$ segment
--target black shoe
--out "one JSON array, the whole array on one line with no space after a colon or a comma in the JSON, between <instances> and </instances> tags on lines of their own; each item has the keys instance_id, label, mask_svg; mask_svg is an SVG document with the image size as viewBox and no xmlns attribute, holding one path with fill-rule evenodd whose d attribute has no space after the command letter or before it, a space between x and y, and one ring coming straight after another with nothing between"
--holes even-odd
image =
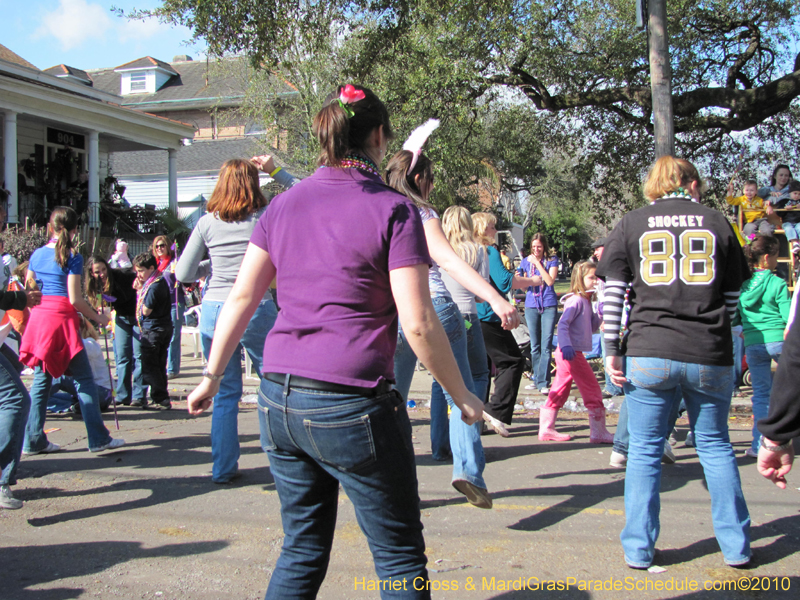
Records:
<instances>
[{"instance_id":1,"label":"black shoe","mask_svg":"<svg viewBox=\"0 0 800 600\"><path fill-rule=\"evenodd\" d=\"M169 410L172 408L172 404L168 399L161 402L153 403L150 407L159 410Z\"/></svg>"},{"instance_id":2,"label":"black shoe","mask_svg":"<svg viewBox=\"0 0 800 600\"><path fill-rule=\"evenodd\" d=\"M138 408L143 408L147 407L147 403L148 404L146 399L135 399L130 402L130 406Z\"/></svg>"}]
</instances>

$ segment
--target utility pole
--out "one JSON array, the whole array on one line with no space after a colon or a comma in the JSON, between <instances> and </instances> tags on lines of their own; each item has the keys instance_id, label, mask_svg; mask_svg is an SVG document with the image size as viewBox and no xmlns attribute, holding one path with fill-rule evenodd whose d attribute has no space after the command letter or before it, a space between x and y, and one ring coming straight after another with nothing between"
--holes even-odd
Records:
<instances>
[{"instance_id":1,"label":"utility pole","mask_svg":"<svg viewBox=\"0 0 800 600\"><path fill-rule=\"evenodd\" d=\"M674 126L671 83L671 69L668 40L666 5L666 0L646 0L648 18L648 39L651 80L652 115L653 117L656 159L666 155L674 155ZM645 0L636 0L643 3Z\"/></svg>"}]
</instances>

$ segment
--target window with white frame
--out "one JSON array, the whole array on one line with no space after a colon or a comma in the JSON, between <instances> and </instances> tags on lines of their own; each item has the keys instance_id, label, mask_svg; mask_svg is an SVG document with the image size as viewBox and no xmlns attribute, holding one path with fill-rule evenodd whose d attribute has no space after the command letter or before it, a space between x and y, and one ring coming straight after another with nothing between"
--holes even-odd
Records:
<instances>
[{"instance_id":1,"label":"window with white frame","mask_svg":"<svg viewBox=\"0 0 800 600\"><path fill-rule=\"evenodd\" d=\"M147 77L146 73L132 73L130 76L130 89L131 93L139 92L143 92L147 91Z\"/></svg>"}]
</instances>

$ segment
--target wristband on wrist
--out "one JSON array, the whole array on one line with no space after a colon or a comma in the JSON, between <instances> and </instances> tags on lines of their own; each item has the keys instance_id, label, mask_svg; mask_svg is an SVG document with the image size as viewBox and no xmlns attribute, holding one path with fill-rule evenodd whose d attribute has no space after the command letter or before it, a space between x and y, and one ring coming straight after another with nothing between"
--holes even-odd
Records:
<instances>
[{"instance_id":1,"label":"wristband on wrist","mask_svg":"<svg viewBox=\"0 0 800 600\"><path fill-rule=\"evenodd\" d=\"M218 381L222 379L224 375L215 375L209 371L208 367L207 366L203 368L202 376L212 381Z\"/></svg>"},{"instance_id":2,"label":"wristband on wrist","mask_svg":"<svg viewBox=\"0 0 800 600\"><path fill-rule=\"evenodd\" d=\"M282 167L278 166L270 173L269 174L270 177L274 177L278 172L282 170Z\"/></svg>"},{"instance_id":3,"label":"wristband on wrist","mask_svg":"<svg viewBox=\"0 0 800 600\"><path fill-rule=\"evenodd\" d=\"M777 446L768 445L765 441L766 438L762 436L760 445L765 449L771 452L781 452L787 450L792 447L792 439L786 442Z\"/></svg>"}]
</instances>

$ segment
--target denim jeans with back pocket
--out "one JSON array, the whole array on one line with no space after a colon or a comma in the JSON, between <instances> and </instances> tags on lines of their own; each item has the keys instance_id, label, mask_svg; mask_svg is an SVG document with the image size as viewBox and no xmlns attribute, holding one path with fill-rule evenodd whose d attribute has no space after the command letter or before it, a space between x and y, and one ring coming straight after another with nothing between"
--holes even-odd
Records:
<instances>
[{"instance_id":1,"label":"denim jeans with back pocket","mask_svg":"<svg viewBox=\"0 0 800 600\"><path fill-rule=\"evenodd\" d=\"M283 547L270 580L266 600L289 600L315 597L327 571L336 522L340 484L353 505L358 522L368 541L378 579L399 581L398 590L381 590L381 598L402 599L431 598L426 589L427 574L414 454L411 439L411 426L403 397L395 390L374 398L286 387L263 379L258 395L261 444L267 453L280 500L284 535Z\"/></svg>"},{"instance_id":2,"label":"denim jeans with back pocket","mask_svg":"<svg viewBox=\"0 0 800 600\"><path fill-rule=\"evenodd\" d=\"M625 390L628 413L629 449L625 480L625 502L626 524L620 536L627 564L637 568L648 568L652 563L656 544L660 531L660 504L661 458L668 431L669 418L680 398L675 389L680 386L695 436L696 449L703 469L711 500L712 520L715 534L727 565L746 564L750 558L750 518L742 491L738 467L728 435L728 419L733 383L731 366L711 366L647 357L627 357Z\"/></svg>"}]
</instances>

